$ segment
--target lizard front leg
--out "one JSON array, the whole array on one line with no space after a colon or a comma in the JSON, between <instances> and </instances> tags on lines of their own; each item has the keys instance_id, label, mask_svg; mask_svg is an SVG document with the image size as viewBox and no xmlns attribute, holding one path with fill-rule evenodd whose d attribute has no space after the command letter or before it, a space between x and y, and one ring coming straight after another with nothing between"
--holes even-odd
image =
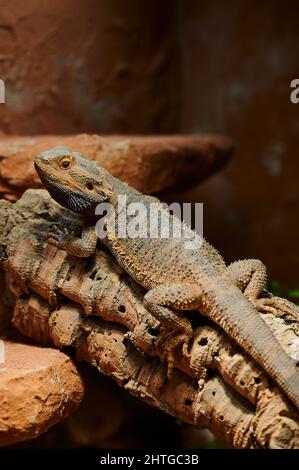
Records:
<instances>
[{"instance_id":1,"label":"lizard front leg","mask_svg":"<svg viewBox=\"0 0 299 470\"><path fill-rule=\"evenodd\" d=\"M173 351L179 344L183 343L183 354L188 356L188 348L189 342L193 334L193 330L190 321L178 310L193 310L199 307L199 298L201 297L202 291L199 286L191 284L173 283L160 285L148 291L144 297L144 305L155 317L171 331L175 333L171 342L169 342L162 356L162 360L165 356L169 367L166 375L170 378L173 367L174 360ZM202 370L202 375L205 373Z\"/></svg>"},{"instance_id":2,"label":"lizard front leg","mask_svg":"<svg viewBox=\"0 0 299 470\"><path fill-rule=\"evenodd\" d=\"M280 310L298 320L299 318L299 309L292 303L287 300L268 293L266 297L261 297L261 296L265 289L267 278L266 267L259 259L250 259L246 260L242 260L232 263L228 266L228 270L234 283L254 305L256 309L262 312L269 312L277 316L277 310Z\"/></svg>"},{"instance_id":3,"label":"lizard front leg","mask_svg":"<svg viewBox=\"0 0 299 470\"><path fill-rule=\"evenodd\" d=\"M66 251L70 255L78 257L87 257L91 256L94 252L96 248L97 242L97 235L94 226L87 226L82 229L81 237L69 236L63 233L61 234L51 234L47 241L52 244Z\"/></svg>"}]
</instances>

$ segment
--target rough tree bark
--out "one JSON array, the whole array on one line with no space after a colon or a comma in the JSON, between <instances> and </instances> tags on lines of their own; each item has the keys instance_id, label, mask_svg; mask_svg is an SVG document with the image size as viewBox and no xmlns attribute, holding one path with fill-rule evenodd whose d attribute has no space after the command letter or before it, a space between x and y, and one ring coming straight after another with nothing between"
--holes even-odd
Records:
<instances>
[{"instance_id":1,"label":"rough tree bark","mask_svg":"<svg viewBox=\"0 0 299 470\"><path fill-rule=\"evenodd\" d=\"M299 415L290 402L253 360L246 355L233 341L216 326L195 312L191 315L194 333L190 348L190 359L183 358L179 347L175 352L175 369L169 381L166 376L166 366L159 360L169 336L167 331L152 317L142 304L143 290L119 267L110 254L100 247L92 258L76 259L46 242L48 232L54 224L76 232L80 231L81 221L70 212L60 208L44 190L28 190L16 204L0 200L0 264L7 271L11 288L16 296L13 323L22 332L44 345L54 344L57 348L74 347L78 359L88 361L131 393L149 404L196 426L205 427L236 448L299 448ZM299 355L298 324L296 318L283 316L279 310L273 314L261 314L286 351L295 358ZM207 367L207 378L203 381L198 379L201 366ZM294 305L294 316L299 312Z\"/></svg>"}]
</instances>

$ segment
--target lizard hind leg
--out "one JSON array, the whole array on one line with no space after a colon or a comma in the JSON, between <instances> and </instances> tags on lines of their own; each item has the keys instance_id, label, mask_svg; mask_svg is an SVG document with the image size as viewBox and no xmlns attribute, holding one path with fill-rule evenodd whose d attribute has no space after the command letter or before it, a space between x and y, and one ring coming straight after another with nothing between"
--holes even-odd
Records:
<instances>
[{"instance_id":1,"label":"lizard hind leg","mask_svg":"<svg viewBox=\"0 0 299 470\"><path fill-rule=\"evenodd\" d=\"M265 265L260 260L256 259L248 259L246 260L242 260L231 263L227 268L230 275L233 283L238 287L251 302L255 305L257 300L261 295L266 286L267 278L267 274Z\"/></svg>"},{"instance_id":2,"label":"lizard hind leg","mask_svg":"<svg viewBox=\"0 0 299 470\"><path fill-rule=\"evenodd\" d=\"M277 317L280 311L299 321L299 307L285 299L278 297L266 292L266 296L261 297L266 285L267 279L266 267L259 259L249 259L247 260L241 260L233 263L228 266L228 270L235 285L242 290L244 294L253 304L258 311L265 313L270 313Z\"/></svg>"},{"instance_id":3,"label":"lizard hind leg","mask_svg":"<svg viewBox=\"0 0 299 470\"><path fill-rule=\"evenodd\" d=\"M174 363L174 353L177 347L182 344L182 351L184 356L188 356L188 350L189 342L193 335L193 330L190 321L177 310L191 310L196 309L199 305L199 299L201 295L201 290L198 286L191 284L173 283L160 285L148 291L144 297L144 305L161 324L166 326L169 332L165 337L167 342L161 358L162 360L166 359L168 367L167 375L170 379Z\"/></svg>"}]
</instances>

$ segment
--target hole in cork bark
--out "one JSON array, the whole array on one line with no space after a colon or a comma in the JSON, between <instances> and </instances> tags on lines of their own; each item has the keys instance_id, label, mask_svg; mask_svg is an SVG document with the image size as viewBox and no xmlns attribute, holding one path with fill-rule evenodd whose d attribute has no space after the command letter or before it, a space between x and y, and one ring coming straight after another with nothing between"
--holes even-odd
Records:
<instances>
[{"instance_id":1,"label":"hole in cork bark","mask_svg":"<svg viewBox=\"0 0 299 470\"><path fill-rule=\"evenodd\" d=\"M199 347L200 346L204 346L208 344L208 339L205 337L201 338L198 342Z\"/></svg>"},{"instance_id":2,"label":"hole in cork bark","mask_svg":"<svg viewBox=\"0 0 299 470\"><path fill-rule=\"evenodd\" d=\"M241 386L243 387L245 384L243 380L241 380L240 383Z\"/></svg>"},{"instance_id":3,"label":"hole in cork bark","mask_svg":"<svg viewBox=\"0 0 299 470\"><path fill-rule=\"evenodd\" d=\"M69 266L69 270L68 271L65 279L66 281L70 281L71 278L73 274L74 268L75 270L75 266L74 264L70 264Z\"/></svg>"},{"instance_id":4,"label":"hole in cork bark","mask_svg":"<svg viewBox=\"0 0 299 470\"><path fill-rule=\"evenodd\" d=\"M89 274L89 278L92 280L101 281L102 279L101 275L98 274L98 268L94 268L96 269L93 269L91 273Z\"/></svg>"},{"instance_id":5,"label":"hole in cork bark","mask_svg":"<svg viewBox=\"0 0 299 470\"><path fill-rule=\"evenodd\" d=\"M216 391L213 391L212 394L212 396L215 396L216 395Z\"/></svg>"},{"instance_id":6,"label":"hole in cork bark","mask_svg":"<svg viewBox=\"0 0 299 470\"><path fill-rule=\"evenodd\" d=\"M222 421L224 420L224 416L222 414L220 417L221 422Z\"/></svg>"},{"instance_id":7,"label":"hole in cork bark","mask_svg":"<svg viewBox=\"0 0 299 470\"><path fill-rule=\"evenodd\" d=\"M276 386L275 382L274 382L269 376L267 380L268 382L268 388L272 391Z\"/></svg>"},{"instance_id":8,"label":"hole in cork bark","mask_svg":"<svg viewBox=\"0 0 299 470\"><path fill-rule=\"evenodd\" d=\"M185 399L185 404L186 406L190 406L192 404L192 400L188 399Z\"/></svg>"},{"instance_id":9,"label":"hole in cork bark","mask_svg":"<svg viewBox=\"0 0 299 470\"><path fill-rule=\"evenodd\" d=\"M206 377L207 379L211 379L212 378L216 375L215 371L212 371L214 370L208 368L207 370Z\"/></svg>"},{"instance_id":10,"label":"hole in cork bark","mask_svg":"<svg viewBox=\"0 0 299 470\"><path fill-rule=\"evenodd\" d=\"M160 335L159 334L160 332L158 328L149 327L148 329L148 333L152 336L156 337Z\"/></svg>"},{"instance_id":11,"label":"hole in cork bark","mask_svg":"<svg viewBox=\"0 0 299 470\"><path fill-rule=\"evenodd\" d=\"M254 380L255 384L260 384L261 383L261 379L258 377L254 377Z\"/></svg>"},{"instance_id":12,"label":"hole in cork bark","mask_svg":"<svg viewBox=\"0 0 299 470\"><path fill-rule=\"evenodd\" d=\"M123 305L119 305L118 310L120 313L125 313L126 311L126 307Z\"/></svg>"},{"instance_id":13,"label":"hole in cork bark","mask_svg":"<svg viewBox=\"0 0 299 470\"><path fill-rule=\"evenodd\" d=\"M62 350L71 357L75 357L76 355L76 348L73 346L64 346Z\"/></svg>"},{"instance_id":14,"label":"hole in cork bark","mask_svg":"<svg viewBox=\"0 0 299 470\"><path fill-rule=\"evenodd\" d=\"M92 280L94 280L97 272L97 269L95 269L90 273L89 278Z\"/></svg>"}]
</instances>

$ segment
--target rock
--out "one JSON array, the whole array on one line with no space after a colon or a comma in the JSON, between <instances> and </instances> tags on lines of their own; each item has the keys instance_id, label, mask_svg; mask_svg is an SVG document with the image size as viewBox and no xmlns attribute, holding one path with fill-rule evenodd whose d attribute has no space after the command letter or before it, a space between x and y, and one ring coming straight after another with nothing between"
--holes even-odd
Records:
<instances>
[{"instance_id":1,"label":"rock","mask_svg":"<svg viewBox=\"0 0 299 470\"><path fill-rule=\"evenodd\" d=\"M0 145L0 195L12 201L16 200L29 187L41 187L41 183L34 169L33 160L37 153L57 145L66 146L74 150L79 151L91 159L95 160L114 175L144 193L154 193L174 186L178 187L196 183L206 178L212 173L221 168L226 164L232 153L232 146L229 140L222 136L213 135L201 136L182 136L178 135L168 136L111 136L101 137L97 135L83 135L65 136L9 137L2 137Z\"/></svg>"},{"instance_id":2,"label":"rock","mask_svg":"<svg viewBox=\"0 0 299 470\"><path fill-rule=\"evenodd\" d=\"M0 131L17 135L50 133L101 132L125 132L129 133L170 132L178 129L181 120L182 100L182 86L180 48L176 36L178 15L175 11L175 2L167 1L159 2L143 1L76 0L68 1L55 0L39 2L27 0L23 2L1 3L0 28L1 58L1 77L7 86L5 104L0 106Z\"/></svg>"},{"instance_id":3,"label":"rock","mask_svg":"<svg viewBox=\"0 0 299 470\"><path fill-rule=\"evenodd\" d=\"M83 398L84 389L80 375L70 358L63 353L49 348L43 348L1 340L0 345L0 445L8 445L19 441L31 439L46 431L50 427L77 409Z\"/></svg>"}]
</instances>

